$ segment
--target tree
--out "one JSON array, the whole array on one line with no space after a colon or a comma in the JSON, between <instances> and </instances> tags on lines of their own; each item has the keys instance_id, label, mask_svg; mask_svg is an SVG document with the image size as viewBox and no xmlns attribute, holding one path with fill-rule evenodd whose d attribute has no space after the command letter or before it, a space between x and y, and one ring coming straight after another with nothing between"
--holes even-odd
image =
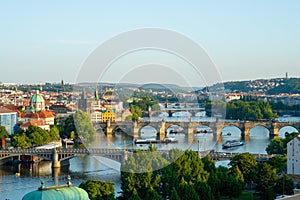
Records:
<instances>
[{"instance_id":1,"label":"tree","mask_svg":"<svg viewBox=\"0 0 300 200\"><path fill-rule=\"evenodd\" d=\"M31 145L30 141L29 140L25 134L25 133L20 132L22 133L17 133L12 136L11 142L12 146L17 147L21 147L19 148L25 149L29 148Z\"/></svg>"},{"instance_id":2,"label":"tree","mask_svg":"<svg viewBox=\"0 0 300 200\"><path fill-rule=\"evenodd\" d=\"M272 154L283 154L284 152L284 146L283 139L281 138L275 138L273 139L272 139L266 149L266 150L269 155Z\"/></svg>"},{"instance_id":3,"label":"tree","mask_svg":"<svg viewBox=\"0 0 300 200\"><path fill-rule=\"evenodd\" d=\"M269 103L261 100L255 100L248 101L238 100L236 101L232 101L226 104L227 105L226 110L226 118L229 119L239 119L255 121L261 119L271 119L278 116L274 113L273 113L272 109Z\"/></svg>"},{"instance_id":4,"label":"tree","mask_svg":"<svg viewBox=\"0 0 300 200\"><path fill-rule=\"evenodd\" d=\"M234 197L239 197L242 192L244 185L244 183L243 183L237 178L225 167L220 166L219 168L218 166L217 172L219 176L220 182L221 180L220 192L222 196L227 196L231 199ZM238 169L237 166L236 168Z\"/></svg>"},{"instance_id":5,"label":"tree","mask_svg":"<svg viewBox=\"0 0 300 200\"><path fill-rule=\"evenodd\" d=\"M294 183L292 179L290 178L285 174L279 178L276 185L275 189L275 193L278 194L284 194L291 195L295 192L293 192L294 187Z\"/></svg>"},{"instance_id":6,"label":"tree","mask_svg":"<svg viewBox=\"0 0 300 200\"><path fill-rule=\"evenodd\" d=\"M155 147L150 149L154 152L151 152L149 149L148 152L136 151L134 152L133 156L128 157L124 164L121 165L121 184L122 194L121 199L127 199L131 197L135 190L139 197L143 199L146 197L147 191L154 190L158 190L160 181L160 176L158 173L154 173L153 166L159 167L160 162L164 166L167 161L165 160L164 162L162 158L157 158L161 155L156 155ZM159 161L159 163L155 163L155 162Z\"/></svg>"},{"instance_id":7,"label":"tree","mask_svg":"<svg viewBox=\"0 0 300 200\"><path fill-rule=\"evenodd\" d=\"M173 188L170 198L170 200L180 200L180 198L175 188Z\"/></svg>"},{"instance_id":8,"label":"tree","mask_svg":"<svg viewBox=\"0 0 300 200\"><path fill-rule=\"evenodd\" d=\"M214 161L208 156L206 156L201 159L204 165L204 170L210 173L213 172L215 172L216 169Z\"/></svg>"},{"instance_id":9,"label":"tree","mask_svg":"<svg viewBox=\"0 0 300 200\"><path fill-rule=\"evenodd\" d=\"M193 187L193 186L185 182L184 182L180 184L178 188L178 191L180 191L179 195L180 199L187 200L200 200L199 197Z\"/></svg>"},{"instance_id":10,"label":"tree","mask_svg":"<svg viewBox=\"0 0 300 200\"><path fill-rule=\"evenodd\" d=\"M77 133L74 121L74 115L69 115L63 122L63 129L62 133L69 138L70 138L70 133L73 131L77 137Z\"/></svg>"},{"instance_id":11,"label":"tree","mask_svg":"<svg viewBox=\"0 0 300 200\"><path fill-rule=\"evenodd\" d=\"M130 108L132 114L131 117L132 121L136 121L137 120L142 116L142 112L140 108L139 107L135 105L131 105Z\"/></svg>"},{"instance_id":12,"label":"tree","mask_svg":"<svg viewBox=\"0 0 300 200\"><path fill-rule=\"evenodd\" d=\"M131 200L141 200L141 199L138 194L136 190L134 190L132 196L128 199Z\"/></svg>"},{"instance_id":13,"label":"tree","mask_svg":"<svg viewBox=\"0 0 300 200\"><path fill-rule=\"evenodd\" d=\"M258 167L258 173L256 183L257 184L256 189L257 191L261 192L264 199L274 199L274 189L273 189L276 184L277 180L276 170L270 165L266 163L263 164Z\"/></svg>"},{"instance_id":14,"label":"tree","mask_svg":"<svg viewBox=\"0 0 300 200\"><path fill-rule=\"evenodd\" d=\"M266 151L269 153L267 154L286 154L287 152L287 143L300 134L298 132L294 132L289 134L288 135L287 133L286 138L276 138L272 139L267 148L266 147Z\"/></svg>"},{"instance_id":15,"label":"tree","mask_svg":"<svg viewBox=\"0 0 300 200\"><path fill-rule=\"evenodd\" d=\"M256 158L251 154L249 153L244 153L236 155L232 158L231 159L229 165L233 168L237 166L243 175L244 181L247 183L251 183L254 179L256 174L257 164Z\"/></svg>"},{"instance_id":16,"label":"tree","mask_svg":"<svg viewBox=\"0 0 300 200\"><path fill-rule=\"evenodd\" d=\"M0 138L5 138L9 136L9 135L6 130L4 126L0 126Z\"/></svg>"},{"instance_id":17,"label":"tree","mask_svg":"<svg viewBox=\"0 0 300 200\"><path fill-rule=\"evenodd\" d=\"M277 155L272 157L266 162L269 164L274 168L276 169L276 172L277 174L282 172L286 170L287 166L287 156L285 155Z\"/></svg>"},{"instance_id":18,"label":"tree","mask_svg":"<svg viewBox=\"0 0 300 200\"><path fill-rule=\"evenodd\" d=\"M220 199L221 181L218 176L217 173L217 172L210 172L209 178L207 182L210 187L211 187L212 193L214 198L212 199ZM217 171L217 169L215 170Z\"/></svg>"},{"instance_id":19,"label":"tree","mask_svg":"<svg viewBox=\"0 0 300 200\"><path fill-rule=\"evenodd\" d=\"M50 138L49 133L45 130L41 128L36 126L30 125L26 131L26 134L27 136L30 140L33 145L37 145L38 146L44 144L49 143L51 139Z\"/></svg>"},{"instance_id":20,"label":"tree","mask_svg":"<svg viewBox=\"0 0 300 200\"><path fill-rule=\"evenodd\" d=\"M196 192L198 195L199 199L212 200L214 199L214 196L213 196L211 188L207 183L200 182L195 184L194 183L194 188Z\"/></svg>"},{"instance_id":21,"label":"tree","mask_svg":"<svg viewBox=\"0 0 300 200\"><path fill-rule=\"evenodd\" d=\"M146 198L145 196L145 200L162 200L162 198L155 190L151 189L147 192Z\"/></svg>"},{"instance_id":22,"label":"tree","mask_svg":"<svg viewBox=\"0 0 300 200\"><path fill-rule=\"evenodd\" d=\"M168 197L172 196L171 192L175 190L175 188L179 185L179 181L176 173L173 164L171 164L167 166L160 170L160 175L161 179L160 184L160 193L161 193L163 198L167 199Z\"/></svg>"},{"instance_id":23,"label":"tree","mask_svg":"<svg viewBox=\"0 0 300 200\"><path fill-rule=\"evenodd\" d=\"M100 200L98 199L105 200L111 200L115 199L114 196L114 184L110 182L105 182L94 180L87 180L89 181L85 181L80 184L79 187L83 189L88 193L90 200Z\"/></svg>"},{"instance_id":24,"label":"tree","mask_svg":"<svg viewBox=\"0 0 300 200\"><path fill-rule=\"evenodd\" d=\"M300 189L300 183L299 181L296 185L296 188L299 189Z\"/></svg>"},{"instance_id":25,"label":"tree","mask_svg":"<svg viewBox=\"0 0 300 200\"><path fill-rule=\"evenodd\" d=\"M77 110L74 115L74 121L76 128L78 136L80 136L86 139L89 144L93 139L95 135L95 129L93 126L90 116L86 113L80 110Z\"/></svg>"},{"instance_id":26,"label":"tree","mask_svg":"<svg viewBox=\"0 0 300 200\"><path fill-rule=\"evenodd\" d=\"M59 138L60 137L59 130L57 125L51 125L50 130L50 140L55 140Z\"/></svg>"},{"instance_id":27,"label":"tree","mask_svg":"<svg viewBox=\"0 0 300 200\"><path fill-rule=\"evenodd\" d=\"M178 158L173 164L174 164L174 168L178 178L178 180L182 180L182 179L188 183L207 182L209 176L208 172L204 170L204 165L197 153L191 150L186 150L183 155Z\"/></svg>"}]
</instances>

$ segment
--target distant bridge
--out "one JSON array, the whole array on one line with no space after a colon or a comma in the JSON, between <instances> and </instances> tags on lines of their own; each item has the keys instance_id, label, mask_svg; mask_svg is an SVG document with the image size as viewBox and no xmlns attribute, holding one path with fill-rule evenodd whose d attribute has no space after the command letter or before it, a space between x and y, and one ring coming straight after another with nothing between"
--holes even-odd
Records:
<instances>
[{"instance_id":1,"label":"distant bridge","mask_svg":"<svg viewBox=\"0 0 300 200\"><path fill-rule=\"evenodd\" d=\"M29 157L28 161L33 161L34 163L34 158L45 160L52 161L52 167L61 167L61 165L69 164L69 159L78 156L90 155L107 157L108 158L115 160L119 162L123 162L126 156L123 154L130 150L105 148L100 149L92 148L90 149L18 149L4 150L0 150L0 160L2 163L11 162L15 159L19 161L25 156Z\"/></svg>"},{"instance_id":2,"label":"distant bridge","mask_svg":"<svg viewBox=\"0 0 300 200\"><path fill-rule=\"evenodd\" d=\"M166 130L172 126L176 125L182 127L184 131L192 141L194 136L195 132L199 126L206 126L211 128L216 137L221 137L222 131L225 127L232 126L236 127L240 129L243 136L249 136L250 130L256 126L260 126L264 127L269 130L270 136L278 135L280 129L284 127L289 126L294 127L298 131L300 131L300 122L280 122L273 120L263 121L236 121L230 120L210 122L211 121L201 121L197 122L189 121L165 121L160 121L136 122L112 122L108 121L108 122L98 124L101 128L107 135L111 135L115 130L121 130L133 136L135 139L140 137L142 127L151 126L156 130L157 134L157 139L161 140L166 137Z\"/></svg>"},{"instance_id":3,"label":"distant bridge","mask_svg":"<svg viewBox=\"0 0 300 200\"><path fill-rule=\"evenodd\" d=\"M0 161L11 161L16 156L19 160L21 156L39 157L38 158L50 161L52 161L52 168L58 168L64 165L64 162L67 161L66 164L69 164L69 159L78 156L90 155L106 157L121 163L125 161L127 157L133 155L133 149L125 149L103 148L93 148L89 149L20 149L4 150L0 150ZM199 157L210 156L214 160L220 160L229 159L240 153L229 153L209 151L196 151ZM263 161L267 160L270 156L266 154L253 154L258 161ZM167 155L171 150L157 150L157 154L163 154Z\"/></svg>"},{"instance_id":4,"label":"distant bridge","mask_svg":"<svg viewBox=\"0 0 300 200\"><path fill-rule=\"evenodd\" d=\"M150 116L148 117L152 117L158 114L159 113L167 113L169 117L173 117L173 114L179 112L188 112L192 116L196 116L197 113L205 111L205 108L201 108L199 107L195 108L187 107L181 107L179 108L167 108L160 110L147 111L146 113Z\"/></svg>"}]
</instances>

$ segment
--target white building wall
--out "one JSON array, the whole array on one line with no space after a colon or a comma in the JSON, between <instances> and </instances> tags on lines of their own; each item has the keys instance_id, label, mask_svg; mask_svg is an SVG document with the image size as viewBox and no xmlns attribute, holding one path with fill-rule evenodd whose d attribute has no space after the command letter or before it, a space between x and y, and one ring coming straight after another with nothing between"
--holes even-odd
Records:
<instances>
[{"instance_id":1,"label":"white building wall","mask_svg":"<svg viewBox=\"0 0 300 200\"><path fill-rule=\"evenodd\" d=\"M287 174L291 174L300 175L300 137L296 137L287 144Z\"/></svg>"}]
</instances>

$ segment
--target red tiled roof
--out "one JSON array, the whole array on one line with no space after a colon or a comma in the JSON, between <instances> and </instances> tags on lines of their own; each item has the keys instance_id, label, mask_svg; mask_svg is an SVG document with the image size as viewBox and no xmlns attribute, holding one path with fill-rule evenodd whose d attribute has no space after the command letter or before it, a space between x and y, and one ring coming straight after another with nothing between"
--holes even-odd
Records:
<instances>
[{"instance_id":1,"label":"red tiled roof","mask_svg":"<svg viewBox=\"0 0 300 200\"><path fill-rule=\"evenodd\" d=\"M46 125L44 122L44 120L31 120L28 122L23 123L20 127L22 128L27 127L31 125L38 126Z\"/></svg>"},{"instance_id":2,"label":"red tiled roof","mask_svg":"<svg viewBox=\"0 0 300 200\"><path fill-rule=\"evenodd\" d=\"M52 111L48 110L42 110L42 111L31 113L33 112L30 112L24 113L23 118L37 118L35 119L44 118L50 118L54 117L54 115Z\"/></svg>"},{"instance_id":3,"label":"red tiled roof","mask_svg":"<svg viewBox=\"0 0 300 200\"><path fill-rule=\"evenodd\" d=\"M11 110L4 106L0 106L0 113L12 113L16 111Z\"/></svg>"}]
</instances>

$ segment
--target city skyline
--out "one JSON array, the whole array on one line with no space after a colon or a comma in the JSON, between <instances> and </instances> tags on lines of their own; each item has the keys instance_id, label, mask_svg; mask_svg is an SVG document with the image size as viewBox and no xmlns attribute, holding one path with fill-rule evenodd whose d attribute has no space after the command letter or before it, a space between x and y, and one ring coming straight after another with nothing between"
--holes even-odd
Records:
<instances>
[{"instance_id":1,"label":"city skyline","mask_svg":"<svg viewBox=\"0 0 300 200\"><path fill-rule=\"evenodd\" d=\"M25 2L10 1L1 3L0 11L0 21L2 25L1 40L1 53L0 64L2 72L0 82L30 83L59 82L63 80L69 83L74 83L81 69L82 65L92 52L105 41L121 33L137 29L151 27L175 31L190 38L203 48L217 68L223 81L250 80L265 78L277 78L284 77L287 71L290 77L300 77L299 64L300 59L298 55L300 43L299 14L300 3L296 1L256 1L198 2L194 1L189 4L172 1L157 2L151 3L132 1L130 5L124 2L105 2L91 1L87 3L78 1L67 2L48 2L38 3L29 1ZM156 59L167 59L170 67L173 62L178 63L176 59L162 54L157 55L147 52L148 57L153 56L152 63L159 64ZM178 78L175 73L170 77L156 76L146 81L155 82L160 80L164 83L177 83L172 76L179 80L181 73ZM193 77L190 85L197 86L203 86L203 82ZM129 81L138 76L134 74L124 75L123 80ZM145 59L142 55L134 54L131 59ZM123 63L130 63L127 58L122 59ZM154 65L152 69L157 69L159 65ZM135 81L140 83L144 79ZM163 70L162 74L169 73ZM183 80L179 85L185 84ZM109 76L106 81L111 81Z\"/></svg>"}]
</instances>

